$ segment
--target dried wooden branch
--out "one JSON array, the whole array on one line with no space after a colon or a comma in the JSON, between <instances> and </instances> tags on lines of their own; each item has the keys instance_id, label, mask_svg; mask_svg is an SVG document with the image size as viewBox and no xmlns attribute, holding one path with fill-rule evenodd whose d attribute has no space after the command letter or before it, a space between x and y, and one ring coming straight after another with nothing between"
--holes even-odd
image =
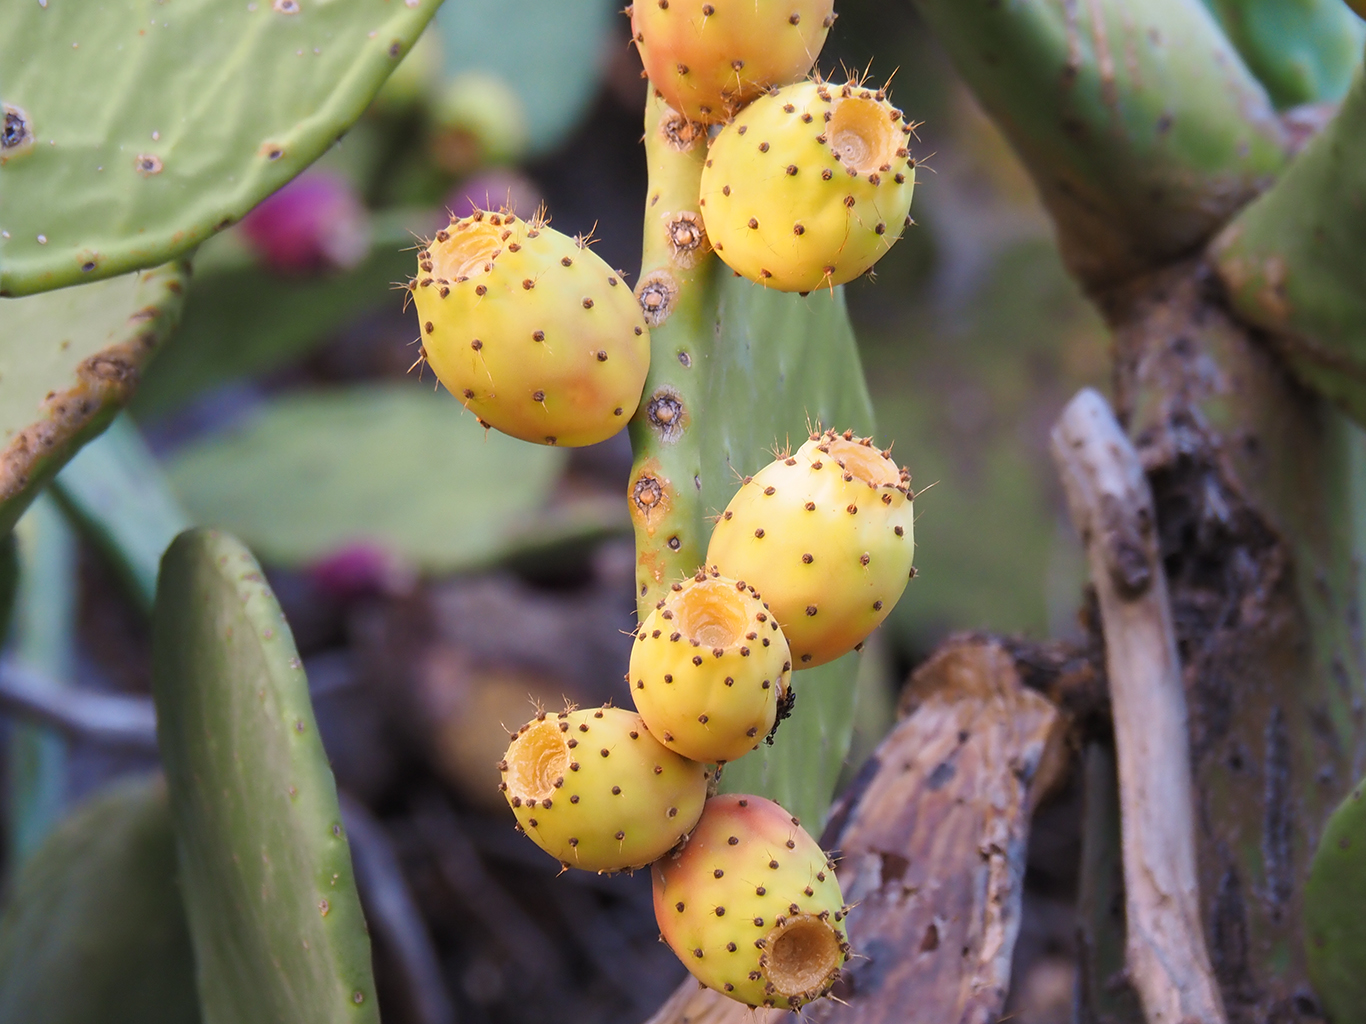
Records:
<instances>
[{"instance_id":1,"label":"dried wooden branch","mask_svg":"<svg viewBox=\"0 0 1366 1024\"><path fill-rule=\"evenodd\" d=\"M1069 403L1052 432L1052 452L1065 486L1072 517L1085 545L1100 608L1118 759L1129 982L1138 993L1148 1024L1223 1024L1226 1016L1205 944L1199 908L1186 704L1166 582L1158 550L1152 496L1137 455L1105 400L1094 390L1084 389Z\"/></svg>"},{"instance_id":2,"label":"dried wooden branch","mask_svg":"<svg viewBox=\"0 0 1366 1024\"><path fill-rule=\"evenodd\" d=\"M834 812L823 843L839 850L839 876L846 900L858 904L847 919L855 955L835 993L843 1002L823 1000L802 1009L808 1024L975 1024L995 1022L1003 1011L1019 924L1028 832L1033 806L1057 777L1062 763L1062 716L1048 700L1024 687L1010 655L991 638L967 637L951 640L914 675L907 715L885 739ZM661 1008L648 1024L775 1024L792 1019L785 1011L753 1011L689 980Z\"/></svg>"}]
</instances>

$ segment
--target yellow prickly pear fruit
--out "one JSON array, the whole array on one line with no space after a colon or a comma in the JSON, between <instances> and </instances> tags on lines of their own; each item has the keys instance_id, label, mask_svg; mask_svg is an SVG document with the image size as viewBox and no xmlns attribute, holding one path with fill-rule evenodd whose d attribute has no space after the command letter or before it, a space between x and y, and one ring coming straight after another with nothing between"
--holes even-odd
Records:
<instances>
[{"instance_id":1,"label":"yellow prickly pear fruit","mask_svg":"<svg viewBox=\"0 0 1366 1024\"><path fill-rule=\"evenodd\" d=\"M649 363L649 339L638 302L619 276L579 238L572 238L550 228L543 219L523 220L510 213L478 210L452 222L419 252L419 275L410 285L420 321L423 356L444 386L478 416L482 423L525 441L577 447L605 440L624 427L638 405Z\"/></svg>"},{"instance_id":2,"label":"yellow prickly pear fruit","mask_svg":"<svg viewBox=\"0 0 1366 1024\"><path fill-rule=\"evenodd\" d=\"M853 650L886 618L913 574L913 505L908 473L871 444L871 439L830 431L814 435L793 455L774 461L744 482L716 524L706 558L723 572L754 585L764 593L787 638L797 668L815 667Z\"/></svg>"},{"instance_id":3,"label":"yellow prickly pear fruit","mask_svg":"<svg viewBox=\"0 0 1366 1024\"><path fill-rule=\"evenodd\" d=\"M749 1005L796 1009L827 993L850 954L843 922L846 910L832 864L819 845L782 806L758 796L723 795L710 798L686 845L652 867L654 906L662 937L701 983Z\"/></svg>"},{"instance_id":4,"label":"yellow prickly pear fruit","mask_svg":"<svg viewBox=\"0 0 1366 1024\"><path fill-rule=\"evenodd\" d=\"M515 733L499 768L503 775L501 787L524 833L565 866L598 871L616 871L645 866L672 848L696 824L705 800L709 774L706 767L672 752L652 737L636 713L612 707L540 715Z\"/></svg>"},{"instance_id":5,"label":"yellow prickly pear fruit","mask_svg":"<svg viewBox=\"0 0 1366 1024\"><path fill-rule=\"evenodd\" d=\"M802 82L763 96L744 109L713 140L701 179L700 203L707 234L720 258L741 275L779 290L803 292L844 283L869 270L898 239L907 223L915 181L915 162L909 157L908 140L912 128L882 92L851 82L842 86L819 82Z\"/></svg>"},{"instance_id":6,"label":"yellow prickly pear fruit","mask_svg":"<svg viewBox=\"0 0 1366 1024\"><path fill-rule=\"evenodd\" d=\"M670 106L696 122L718 123L772 87L797 82L811 70L835 19L831 0L640 0L629 7L634 41L651 82Z\"/></svg>"},{"instance_id":7,"label":"yellow prickly pear fruit","mask_svg":"<svg viewBox=\"0 0 1366 1024\"><path fill-rule=\"evenodd\" d=\"M753 586L724 577L713 570L676 584L637 630L628 672L635 704L650 732L670 749L697 761L720 762L735 760L754 748L773 726L788 693L792 664L787 642L777 621Z\"/></svg>"}]
</instances>

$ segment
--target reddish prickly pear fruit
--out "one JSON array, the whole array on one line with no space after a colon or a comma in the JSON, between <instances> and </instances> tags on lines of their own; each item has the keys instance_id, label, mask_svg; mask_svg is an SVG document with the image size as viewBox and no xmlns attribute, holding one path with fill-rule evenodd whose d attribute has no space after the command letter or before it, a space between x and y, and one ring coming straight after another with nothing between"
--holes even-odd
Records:
<instances>
[{"instance_id":1,"label":"reddish prickly pear fruit","mask_svg":"<svg viewBox=\"0 0 1366 1024\"><path fill-rule=\"evenodd\" d=\"M750 1005L795 1009L827 993L850 954L843 921L847 912L830 859L783 807L759 796L721 795L708 800L700 820L684 847L657 862L652 869L654 906L661 935L693 975L705 985Z\"/></svg>"},{"instance_id":2,"label":"reddish prickly pear fruit","mask_svg":"<svg viewBox=\"0 0 1366 1024\"><path fill-rule=\"evenodd\" d=\"M788 645L778 623L753 586L724 577L714 570L676 584L637 630L628 673L635 704L651 733L670 749L697 761L720 762L735 760L754 748L774 726L778 708L788 693L792 663Z\"/></svg>"},{"instance_id":3,"label":"reddish prickly pear fruit","mask_svg":"<svg viewBox=\"0 0 1366 1024\"><path fill-rule=\"evenodd\" d=\"M261 260L277 273L299 275L350 268L358 264L369 252L370 238L369 214L352 187L345 179L325 171L313 170L293 180L267 198L242 219L241 229L249 245Z\"/></svg>"},{"instance_id":4,"label":"reddish prickly pear fruit","mask_svg":"<svg viewBox=\"0 0 1366 1024\"><path fill-rule=\"evenodd\" d=\"M639 401L649 363L649 336L631 288L583 240L554 232L540 216L529 221L510 212L479 211L453 221L419 251L419 276L410 284L419 316L424 357L442 383L485 424L525 441L579 447L607 439L627 424Z\"/></svg>"},{"instance_id":5,"label":"reddish prickly pear fruit","mask_svg":"<svg viewBox=\"0 0 1366 1024\"><path fill-rule=\"evenodd\" d=\"M811 70L834 20L833 0L639 0L629 7L634 40L651 81L671 106L697 122L718 123L772 87L797 82Z\"/></svg>"},{"instance_id":6,"label":"reddish prickly pear fruit","mask_svg":"<svg viewBox=\"0 0 1366 1024\"><path fill-rule=\"evenodd\" d=\"M796 668L815 667L855 649L888 615L912 576L914 512L909 473L872 445L871 439L830 431L814 435L794 454L776 460L745 481L717 522L706 558L723 572L751 583L764 593L788 640Z\"/></svg>"},{"instance_id":7,"label":"reddish prickly pear fruit","mask_svg":"<svg viewBox=\"0 0 1366 1024\"><path fill-rule=\"evenodd\" d=\"M647 865L671 849L696 824L705 800L709 774L706 767L668 750L653 737L635 712L606 707L548 715L543 712L516 732L499 767L503 777L501 787L518 820L519 826L537 845L567 866L599 871L626 870Z\"/></svg>"},{"instance_id":8,"label":"reddish prickly pear fruit","mask_svg":"<svg viewBox=\"0 0 1366 1024\"><path fill-rule=\"evenodd\" d=\"M700 200L706 231L719 258L741 275L779 290L803 292L848 282L871 268L900 236L909 219L916 167L907 144L912 128L886 98L885 91L866 88L853 81L841 86L815 81L789 86L764 96L745 108L713 141L701 179Z\"/></svg>"}]
</instances>

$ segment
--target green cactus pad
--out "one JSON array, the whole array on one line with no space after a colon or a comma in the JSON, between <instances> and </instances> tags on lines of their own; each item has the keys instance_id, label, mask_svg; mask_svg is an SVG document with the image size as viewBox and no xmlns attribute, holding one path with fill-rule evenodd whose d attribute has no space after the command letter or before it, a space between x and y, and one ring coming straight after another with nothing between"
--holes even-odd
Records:
<instances>
[{"instance_id":1,"label":"green cactus pad","mask_svg":"<svg viewBox=\"0 0 1366 1024\"><path fill-rule=\"evenodd\" d=\"M1317 846L1305 890L1305 945L1310 978L1332 1021L1344 1024L1358 1020L1366 1003L1366 921L1361 912L1366 903L1366 782L1359 783L1331 815Z\"/></svg>"},{"instance_id":2,"label":"green cactus pad","mask_svg":"<svg viewBox=\"0 0 1366 1024\"><path fill-rule=\"evenodd\" d=\"M758 750L725 767L718 788L724 793L759 793L777 801L818 831L826 816L850 748L854 724L856 687L861 655L850 654L824 665L794 673L790 684L796 700L790 717L781 722L771 744L761 744Z\"/></svg>"},{"instance_id":3,"label":"green cactus pad","mask_svg":"<svg viewBox=\"0 0 1366 1024\"><path fill-rule=\"evenodd\" d=\"M1231 222L1212 246L1217 269L1229 291L1231 305L1244 320L1272 332L1293 369L1316 390L1341 404L1359 422L1366 422L1366 198L1366 71L1360 70L1336 117L1304 150L1277 183Z\"/></svg>"},{"instance_id":4,"label":"green cactus pad","mask_svg":"<svg viewBox=\"0 0 1366 1024\"><path fill-rule=\"evenodd\" d=\"M145 364L176 325L188 272L185 264L171 264L149 271L24 299L0 299L0 442L0 535L8 532L40 489L90 439L99 434L130 397Z\"/></svg>"},{"instance_id":5,"label":"green cactus pad","mask_svg":"<svg viewBox=\"0 0 1366 1024\"><path fill-rule=\"evenodd\" d=\"M172 7L146 0L122 0L116 3L9 3L0 8L0 64L6 71L2 98L10 118L9 144L0 157L0 295L22 295L156 265L185 252L235 220L321 155L362 112L434 13L438 0L323 2L316 0L262 0L229 4L216 0L181 0Z\"/></svg>"},{"instance_id":6,"label":"green cactus pad","mask_svg":"<svg viewBox=\"0 0 1366 1024\"><path fill-rule=\"evenodd\" d=\"M18 876L0 925L0 1024L89 1024L195 1024L199 1021L190 938L176 879L175 843L164 782L157 777L123 780L100 792L74 811L47 840Z\"/></svg>"},{"instance_id":7,"label":"green cactus pad","mask_svg":"<svg viewBox=\"0 0 1366 1024\"><path fill-rule=\"evenodd\" d=\"M167 778L178 846L180 874L197 964L198 988L206 1024L337 1024L342 1021L377 1024L379 1018L366 928L357 893L334 781L311 708L305 676L288 626L253 556L234 538L214 531L192 530L179 535L163 558L153 618L153 687L158 716L158 742Z\"/></svg>"},{"instance_id":8,"label":"green cactus pad","mask_svg":"<svg viewBox=\"0 0 1366 1024\"><path fill-rule=\"evenodd\" d=\"M509 555L626 528L619 501L589 498L560 503L551 512L542 511L567 454L549 447L527 445L493 431L487 434L451 396L410 384L390 384L293 394L268 403L233 431L201 441L180 452L167 468L173 484L194 520L234 531L267 561L282 564L305 564L355 542L379 545L420 569L437 572L462 570L493 563Z\"/></svg>"},{"instance_id":9,"label":"green cactus pad","mask_svg":"<svg viewBox=\"0 0 1366 1024\"><path fill-rule=\"evenodd\" d=\"M1298 104L1340 100L1347 90L1366 35L1366 25L1340 0L1205 0L1251 70L1263 84L1278 107L1290 107Z\"/></svg>"}]
</instances>

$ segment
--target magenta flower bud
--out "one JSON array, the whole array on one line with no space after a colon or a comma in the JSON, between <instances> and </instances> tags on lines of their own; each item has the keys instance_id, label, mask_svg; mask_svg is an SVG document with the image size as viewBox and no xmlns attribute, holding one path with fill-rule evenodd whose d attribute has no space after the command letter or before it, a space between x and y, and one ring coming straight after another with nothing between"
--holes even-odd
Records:
<instances>
[{"instance_id":1,"label":"magenta flower bud","mask_svg":"<svg viewBox=\"0 0 1366 1024\"><path fill-rule=\"evenodd\" d=\"M285 274L309 274L354 267L366 257L370 243L369 214L349 182L336 174L314 169L294 179L260 203L241 222L242 231L258 258L273 270Z\"/></svg>"}]
</instances>

